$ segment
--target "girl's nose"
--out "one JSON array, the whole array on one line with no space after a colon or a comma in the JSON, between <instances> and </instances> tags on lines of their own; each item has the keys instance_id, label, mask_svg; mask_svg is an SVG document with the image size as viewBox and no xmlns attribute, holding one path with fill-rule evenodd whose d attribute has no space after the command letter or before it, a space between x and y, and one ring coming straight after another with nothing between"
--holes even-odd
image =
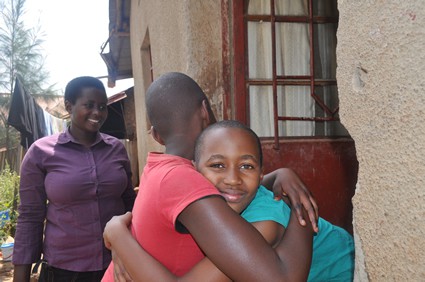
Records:
<instances>
[{"instance_id":1,"label":"girl's nose","mask_svg":"<svg viewBox=\"0 0 425 282\"><path fill-rule=\"evenodd\" d=\"M232 186L241 184L241 179L240 179L238 171L235 169L229 169L224 179L224 183Z\"/></svg>"}]
</instances>

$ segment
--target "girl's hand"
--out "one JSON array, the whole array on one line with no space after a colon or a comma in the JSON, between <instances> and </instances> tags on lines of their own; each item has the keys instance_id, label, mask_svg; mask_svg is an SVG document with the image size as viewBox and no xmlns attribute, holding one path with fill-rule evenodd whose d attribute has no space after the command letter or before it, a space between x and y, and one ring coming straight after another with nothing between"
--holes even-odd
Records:
<instances>
[{"instance_id":1,"label":"girl's hand","mask_svg":"<svg viewBox=\"0 0 425 282\"><path fill-rule=\"evenodd\" d=\"M314 198L303 182L293 170L288 168L280 168L270 173L264 177L262 184L270 190L272 190L276 198L282 199L290 205L293 210L295 210L296 214L301 225L305 226L306 224L302 211L303 206L307 212L313 227L314 232L318 232L317 219L318 221L318 206ZM287 199L289 199L289 204L287 200Z\"/></svg>"},{"instance_id":2,"label":"girl's hand","mask_svg":"<svg viewBox=\"0 0 425 282\"><path fill-rule=\"evenodd\" d=\"M130 232L129 228L131 223L132 215L131 211L124 214L117 216L113 216L110 221L106 224L103 234L104 242L106 247L110 250L112 250L112 248L114 240L119 240L120 234L122 232Z\"/></svg>"}]
</instances>

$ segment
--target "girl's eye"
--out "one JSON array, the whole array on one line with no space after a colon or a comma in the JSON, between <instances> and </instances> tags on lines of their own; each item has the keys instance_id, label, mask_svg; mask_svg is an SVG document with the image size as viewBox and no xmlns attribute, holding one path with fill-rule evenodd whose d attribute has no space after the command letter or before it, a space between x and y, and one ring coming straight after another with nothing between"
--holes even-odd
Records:
<instances>
[{"instance_id":1,"label":"girl's eye","mask_svg":"<svg viewBox=\"0 0 425 282\"><path fill-rule=\"evenodd\" d=\"M216 163L214 164L210 164L209 167L214 168L224 168L224 165L220 163Z\"/></svg>"},{"instance_id":2,"label":"girl's eye","mask_svg":"<svg viewBox=\"0 0 425 282\"><path fill-rule=\"evenodd\" d=\"M255 168L253 165L248 164L245 164L241 165L241 168L244 169L251 170Z\"/></svg>"}]
</instances>

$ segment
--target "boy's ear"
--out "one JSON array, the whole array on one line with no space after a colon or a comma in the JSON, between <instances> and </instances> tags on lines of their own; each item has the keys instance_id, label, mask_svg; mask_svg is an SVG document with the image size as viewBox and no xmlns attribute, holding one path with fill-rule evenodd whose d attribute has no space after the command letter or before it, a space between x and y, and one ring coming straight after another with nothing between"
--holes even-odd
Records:
<instances>
[{"instance_id":1,"label":"boy's ear","mask_svg":"<svg viewBox=\"0 0 425 282\"><path fill-rule=\"evenodd\" d=\"M164 141L163 140L159 134L153 126L151 126L151 128L150 132L152 135L155 141L157 141L159 144L164 145L165 145Z\"/></svg>"},{"instance_id":2,"label":"boy's ear","mask_svg":"<svg viewBox=\"0 0 425 282\"><path fill-rule=\"evenodd\" d=\"M202 102L202 117L204 121L204 128L205 128L211 124L215 123L216 121L215 117L213 113L208 100L206 99L205 98Z\"/></svg>"}]
</instances>

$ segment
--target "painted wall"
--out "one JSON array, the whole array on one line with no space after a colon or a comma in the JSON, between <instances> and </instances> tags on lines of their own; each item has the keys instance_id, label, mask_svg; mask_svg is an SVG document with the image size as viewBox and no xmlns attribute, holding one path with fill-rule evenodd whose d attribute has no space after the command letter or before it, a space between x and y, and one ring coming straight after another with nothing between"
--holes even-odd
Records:
<instances>
[{"instance_id":1,"label":"painted wall","mask_svg":"<svg viewBox=\"0 0 425 282\"><path fill-rule=\"evenodd\" d=\"M156 143L147 132L149 126L144 114L145 110L144 97L146 90L150 83L150 70L146 68L146 62L150 61L146 47L150 45L153 75L154 79L166 72L177 71L185 73L195 79L210 98L215 113L222 113L222 98L223 94L222 69L221 1L211 0L200 1L196 0L163 1L153 0L133 0L131 12L131 38L133 65L133 71L135 83L135 101L138 114L136 118L138 142L139 168L143 168L148 151L163 149Z\"/></svg>"},{"instance_id":2,"label":"painted wall","mask_svg":"<svg viewBox=\"0 0 425 282\"><path fill-rule=\"evenodd\" d=\"M337 51L338 68L337 75L340 99L340 113L342 121L354 139L359 163L359 170L356 194L353 200L356 247L356 281L425 281L425 124L423 120L425 109L425 3L421 0L388 1L376 0L338 0L340 16ZM135 83L136 122L137 126L139 164L142 169L148 151L163 149L148 136L149 125L144 114L144 94L151 80L150 68L145 67L152 61L153 78L169 71L182 71L195 78L211 99L215 112L222 114L223 89L222 36L221 0L182 0L176 1L154 0L132 0L131 31L133 68Z\"/></svg>"},{"instance_id":3,"label":"painted wall","mask_svg":"<svg viewBox=\"0 0 425 282\"><path fill-rule=\"evenodd\" d=\"M370 0L366 1L350 0L341 0L337 2L340 15L338 32L337 58L338 62L337 75L339 91L341 120L354 139L359 163L358 183L353 201L354 209L354 226L356 241L356 281L425 281L425 122L425 2L421 0L388 1Z\"/></svg>"}]
</instances>

